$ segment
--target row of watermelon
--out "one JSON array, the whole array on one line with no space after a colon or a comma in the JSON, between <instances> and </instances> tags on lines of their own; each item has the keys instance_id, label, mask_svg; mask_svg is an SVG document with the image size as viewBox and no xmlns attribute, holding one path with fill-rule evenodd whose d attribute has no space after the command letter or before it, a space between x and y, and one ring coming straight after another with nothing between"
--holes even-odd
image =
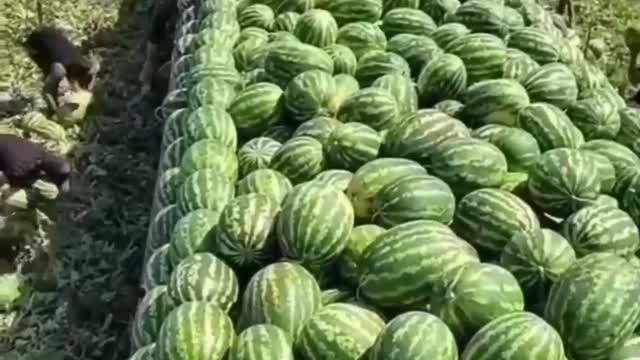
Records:
<instances>
[{"instance_id":1,"label":"row of watermelon","mask_svg":"<svg viewBox=\"0 0 640 360\"><path fill-rule=\"evenodd\" d=\"M635 205L632 181L640 164L632 150L610 140L622 137L620 130L593 131L562 112L593 90L619 114L628 114L629 130L638 118L635 112L622 106L601 80L577 83L580 68L590 77L599 77L598 70L587 66L568 67L559 63L513 62L511 78L503 68L497 76L477 54L494 40L488 34L468 33L494 21L453 12L463 20L433 28L466 29L465 39L482 39L473 55L454 54L448 49L412 69L407 54L371 50L360 32L333 53L297 42L327 41L310 30L330 16L341 25L335 39L344 28L374 29L378 40L397 35L399 48L410 49L416 42L401 42L403 34L436 41L405 29L404 17L418 13L379 1L358 2L342 0L295 17L282 9L300 1L276 1L268 7L252 5L239 9L237 25L221 1L202 2L199 11L216 10L197 23L204 27L183 48L192 53L176 59L176 90L163 106L167 119L154 223L150 230L151 256L144 281L150 291L140 307L134 327L134 343L144 346L133 358L186 359L219 358L231 347L230 356L237 359L288 358L292 347L305 358L357 359L368 350L370 359L393 359L397 356L456 359L460 342L464 342L463 359L564 359L565 351L575 359L603 359L629 335L638 322L638 312L629 300L638 294L636 269L623 259L600 251L632 256L639 244L637 228L628 213L609 205L620 191L626 211ZM246 68L248 87L237 89L242 74L234 68L252 46L246 37L266 35L269 42L256 69ZM321 293L323 269L335 259L339 259L341 278L358 292L356 298L331 289ZM555 281L543 318L523 311L533 289L543 289ZM423 312L403 313L385 326L379 308L423 305L440 319ZM561 233L542 228L537 210L568 218ZM266 13L276 11L291 24L290 33L270 34ZM388 5L387 25L372 26L371 6ZM299 125L291 140L278 138L284 117ZM478 252L501 253L500 266L479 262L479 256ZM532 83L543 83L537 95L525 81L534 70L545 74ZM263 266L242 290L242 269ZM275 263L276 252L297 260L315 275L292 263ZM584 294L591 296L589 316L577 316L571 309L584 309ZM519 198L520 184L525 184L534 208ZM438 100L441 111L417 110L419 102L433 105ZM463 9L484 8L487 1L470 0ZM233 46L227 63L221 63L220 48ZM618 353L632 353L636 340L629 340ZM449 71L449 63L439 59L458 60L458 70ZM243 332L235 341L231 318ZM418 83L418 94L407 80L412 73ZM243 293L237 315L231 307ZM462 88L437 99L443 90ZM539 142L538 151L521 146ZM584 286L586 293L575 293L574 286ZM301 18L307 29L295 31ZM478 81L469 81L468 72L478 75ZM437 76L451 73L443 84ZM210 315L192 321L195 313ZM478 305L477 299L489 299L485 306ZM438 177L426 175L425 166ZM352 229L355 221L367 224ZM198 254L206 249L217 255Z\"/></svg>"}]
</instances>

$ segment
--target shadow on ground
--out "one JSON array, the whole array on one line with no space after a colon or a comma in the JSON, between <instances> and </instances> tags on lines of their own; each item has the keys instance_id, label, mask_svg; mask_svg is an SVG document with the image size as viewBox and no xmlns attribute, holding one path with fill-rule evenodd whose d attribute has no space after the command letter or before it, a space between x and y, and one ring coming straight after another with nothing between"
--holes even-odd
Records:
<instances>
[{"instance_id":1,"label":"shadow on ground","mask_svg":"<svg viewBox=\"0 0 640 360\"><path fill-rule=\"evenodd\" d=\"M161 131L154 118L152 105L145 99L138 99L137 75L143 62L143 38L152 0L124 0L120 2L117 22L110 28L95 29L83 45L96 50L102 59L102 67L96 87L96 105L87 118L78 143L70 154L75 168L71 192L58 201L56 208L50 215L56 222L52 235L53 259L41 272L56 281L46 282L51 288L43 288L31 295L8 334L0 334L0 359L60 360L73 359L126 359L129 355L128 325L139 297L138 284L153 188ZM93 6L114 6L113 2L91 0Z\"/></svg>"}]
</instances>

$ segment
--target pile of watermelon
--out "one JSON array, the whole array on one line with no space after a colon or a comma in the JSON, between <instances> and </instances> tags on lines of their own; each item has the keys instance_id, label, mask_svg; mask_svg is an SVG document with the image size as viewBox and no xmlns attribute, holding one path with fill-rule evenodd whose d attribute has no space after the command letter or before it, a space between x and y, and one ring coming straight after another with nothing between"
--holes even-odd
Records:
<instances>
[{"instance_id":1,"label":"pile of watermelon","mask_svg":"<svg viewBox=\"0 0 640 360\"><path fill-rule=\"evenodd\" d=\"M640 337L634 334L640 324L640 234L640 111L627 105L600 70L583 57L581 39L556 16L532 0L269 0L265 1L181 0L170 91L158 113L165 128L143 278L145 293L131 327L136 360L627 360L640 358Z\"/></svg>"}]
</instances>

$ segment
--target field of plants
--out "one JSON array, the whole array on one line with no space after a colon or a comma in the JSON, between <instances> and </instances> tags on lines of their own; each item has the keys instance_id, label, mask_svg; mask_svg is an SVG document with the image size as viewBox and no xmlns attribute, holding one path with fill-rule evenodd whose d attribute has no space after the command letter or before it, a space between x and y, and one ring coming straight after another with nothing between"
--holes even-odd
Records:
<instances>
[{"instance_id":1,"label":"field of plants","mask_svg":"<svg viewBox=\"0 0 640 360\"><path fill-rule=\"evenodd\" d=\"M44 20L67 29L102 61L95 103L82 123L63 127L32 112L0 118L0 131L27 137L73 160L72 190L52 201L32 198L29 211L0 209L0 359L260 360L273 359L402 360L406 359L469 360L629 360L640 357L640 230L640 110L631 100L640 77L630 67L634 42L640 44L640 8L632 1L572 1L570 16L559 16L557 1L513 0L180 0L170 91L157 112L151 94L141 95L137 77L144 60L144 37L153 1L63 0L55 8L45 6ZM17 43L38 22L33 3L0 0L13 47L0 70L0 91L22 95L39 91L40 77ZM17 254L2 250L19 243Z\"/></svg>"}]
</instances>

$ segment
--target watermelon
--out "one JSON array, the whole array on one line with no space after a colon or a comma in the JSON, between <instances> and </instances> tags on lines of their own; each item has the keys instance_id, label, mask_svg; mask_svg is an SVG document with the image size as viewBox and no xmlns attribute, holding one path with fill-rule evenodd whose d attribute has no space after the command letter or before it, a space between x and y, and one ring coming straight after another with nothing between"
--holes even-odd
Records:
<instances>
[{"instance_id":1,"label":"watermelon","mask_svg":"<svg viewBox=\"0 0 640 360\"><path fill-rule=\"evenodd\" d=\"M337 38L338 30L338 25L332 15L328 11L320 9L313 9L306 12L300 16L292 33L302 42L322 48L326 47L335 43Z\"/></svg>"},{"instance_id":2,"label":"watermelon","mask_svg":"<svg viewBox=\"0 0 640 360\"><path fill-rule=\"evenodd\" d=\"M637 359L640 355L640 337L636 336L630 338L616 348L609 356L608 360L632 360Z\"/></svg>"},{"instance_id":3,"label":"watermelon","mask_svg":"<svg viewBox=\"0 0 640 360\"><path fill-rule=\"evenodd\" d=\"M504 155L497 147L486 141L472 138L450 138L434 148L430 161L429 169L437 176L449 184L458 195L462 195L477 189L487 187L499 187L504 182L508 167L507 161Z\"/></svg>"},{"instance_id":4,"label":"watermelon","mask_svg":"<svg viewBox=\"0 0 640 360\"><path fill-rule=\"evenodd\" d=\"M534 61L542 65L549 63L560 61L560 55L557 46L557 41L549 33L534 27L524 27L511 32L509 35L507 44L511 47L521 50L531 57Z\"/></svg>"},{"instance_id":5,"label":"watermelon","mask_svg":"<svg viewBox=\"0 0 640 360\"><path fill-rule=\"evenodd\" d=\"M175 267L184 259L196 253L206 252L212 249L212 231L217 224L220 216L220 212L206 209L199 209L188 213L179 220L176 223L171 234L171 238L170 247L168 251L168 256L171 266Z\"/></svg>"},{"instance_id":6,"label":"watermelon","mask_svg":"<svg viewBox=\"0 0 640 360\"><path fill-rule=\"evenodd\" d=\"M485 33L473 33L459 37L443 47L444 51L458 56L462 59L466 66L469 85L482 80L497 79L501 77L503 72L503 65L507 58L507 49L503 41L499 38L493 35Z\"/></svg>"},{"instance_id":7,"label":"watermelon","mask_svg":"<svg viewBox=\"0 0 640 360\"><path fill-rule=\"evenodd\" d=\"M379 158L364 165L355 172L346 192L350 199L353 206L356 218L360 221L366 221L371 219L372 213L372 202L376 195L385 185L407 176L415 174L426 174L426 170L419 164L413 161L401 158Z\"/></svg>"},{"instance_id":8,"label":"watermelon","mask_svg":"<svg viewBox=\"0 0 640 360\"><path fill-rule=\"evenodd\" d=\"M584 137L581 131L574 125L566 114L561 109L554 105L548 103L536 102L524 107L519 110L517 117L517 125L521 128L528 132L536 139L542 153L558 148L579 148L584 142Z\"/></svg>"},{"instance_id":9,"label":"watermelon","mask_svg":"<svg viewBox=\"0 0 640 360\"><path fill-rule=\"evenodd\" d=\"M325 116L318 116L303 123L297 128L293 134L294 137L306 136L314 138L324 145L326 144L330 134L341 123L333 118Z\"/></svg>"},{"instance_id":10,"label":"watermelon","mask_svg":"<svg viewBox=\"0 0 640 360\"><path fill-rule=\"evenodd\" d=\"M169 169L174 167L179 166L183 156L191 144L183 137L179 137L169 145L161 156L159 168L160 172L163 172Z\"/></svg>"},{"instance_id":11,"label":"watermelon","mask_svg":"<svg viewBox=\"0 0 640 360\"><path fill-rule=\"evenodd\" d=\"M308 10L313 7L313 2L310 0L269 0L270 5L275 11L275 12L279 14L287 12L295 12L302 13Z\"/></svg>"},{"instance_id":12,"label":"watermelon","mask_svg":"<svg viewBox=\"0 0 640 360\"><path fill-rule=\"evenodd\" d=\"M285 90L285 106L290 119L301 123L318 116L324 116L332 114L337 111L337 107L332 102L333 96L336 92L336 85L332 75L320 70L308 70L296 76L290 81Z\"/></svg>"},{"instance_id":13,"label":"watermelon","mask_svg":"<svg viewBox=\"0 0 640 360\"><path fill-rule=\"evenodd\" d=\"M601 360L609 359L609 354L629 337L640 323L640 304L636 301L640 293L640 284L637 280L640 275L640 270L625 259L610 253L592 253L576 261L552 287L545 309L545 318L559 333L563 338L567 355L571 358Z\"/></svg>"},{"instance_id":14,"label":"watermelon","mask_svg":"<svg viewBox=\"0 0 640 360\"><path fill-rule=\"evenodd\" d=\"M306 359L313 359L328 358L350 360L358 360L373 344L385 325L383 319L375 313L362 307L346 303L332 303L319 310L308 320L295 344L296 351Z\"/></svg>"},{"instance_id":15,"label":"watermelon","mask_svg":"<svg viewBox=\"0 0 640 360\"><path fill-rule=\"evenodd\" d=\"M241 30L239 36L238 40L235 46L237 47L240 44L246 41L263 42L265 43L269 41L269 32L264 29L257 27L248 27Z\"/></svg>"},{"instance_id":16,"label":"watermelon","mask_svg":"<svg viewBox=\"0 0 640 360\"><path fill-rule=\"evenodd\" d=\"M207 253L198 253L190 256L181 261L173 270L167 288L168 293L178 304L194 301L203 301L217 306L226 312L228 312L238 299L239 289L238 279L232 269L214 255Z\"/></svg>"},{"instance_id":17,"label":"watermelon","mask_svg":"<svg viewBox=\"0 0 640 360\"><path fill-rule=\"evenodd\" d=\"M271 44L265 59L264 67L268 76L276 84L282 88L286 87L289 81L299 74L309 70L321 70L331 74L334 70L334 65L330 56L321 49L311 45L300 42L286 41L278 41Z\"/></svg>"},{"instance_id":18,"label":"watermelon","mask_svg":"<svg viewBox=\"0 0 640 360\"><path fill-rule=\"evenodd\" d=\"M164 207L175 203L177 194L176 191L183 182L185 178L184 172L178 167L174 167L162 172L157 180L155 195L156 206L160 207Z\"/></svg>"},{"instance_id":19,"label":"watermelon","mask_svg":"<svg viewBox=\"0 0 640 360\"><path fill-rule=\"evenodd\" d=\"M337 117L341 122L358 122L369 126L378 131L397 126L400 119L399 108L398 104L395 98L388 90L377 87L371 87L359 90L347 98L338 110Z\"/></svg>"},{"instance_id":20,"label":"watermelon","mask_svg":"<svg viewBox=\"0 0 640 360\"><path fill-rule=\"evenodd\" d=\"M206 169L197 171L185 179L183 184L178 191L177 204L180 211L184 214L197 209L208 209L217 212L221 211L226 205L235 195L235 190L231 181L227 177L212 169Z\"/></svg>"},{"instance_id":21,"label":"watermelon","mask_svg":"<svg viewBox=\"0 0 640 360\"><path fill-rule=\"evenodd\" d=\"M383 7L382 0L332 0L327 2L322 6L331 13L339 25L341 26L360 21L374 23L381 19Z\"/></svg>"},{"instance_id":22,"label":"watermelon","mask_svg":"<svg viewBox=\"0 0 640 360\"><path fill-rule=\"evenodd\" d=\"M282 145L282 144L272 139L264 137L258 137L250 140L243 145L238 151L237 157L239 169L239 177L243 178L253 171L267 168L274 154Z\"/></svg>"},{"instance_id":23,"label":"watermelon","mask_svg":"<svg viewBox=\"0 0 640 360\"><path fill-rule=\"evenodd\" d=\"M234 48L233 53L237 68L246 73L244 75L249 72L261 69L266 52L268 47L267 43L268 39L264 40L247 40L239 44Z\"/></svg>"},{"instance_id":24,"label":"watermelon","mask_svg":"<svg viewBox=\"0 0 640 360\"><path fill-rule=\"evenodd\" d=\"M345 74L354 75L357 67L357 60L356 56L352 50L345 45L337 44L332 44L323 48L326 53L331 57L334 63L334 74Z\"/></svg>"},{"instance_id":25,"label":"watermelon","mask_svg":"<svg viewBox=\"0 0 640 360\"><path fill-rule=\"evenodd\" d=\"M189 109L186 108L182 108L172 112L171 115L166 118L165 123L163 127L163 137L161 147L161 152L165 152L171 144L175 142L178 138L182 137L182 125L186 120L187 117L190 113Z\"/></svg>"},{"instance_id":26,"label":"watermelon","mask_svg":"<svg viewBox=\"0 0 640 360\"><path fill-rule=\"evenodd\" d=\"M596 139L585 143L579 148L582 150L589 150L600 154L608 158L615 169L616 179L616 184L613 192L617 194L622 194L633 177L637 174L640 167L640 159L635 153L625 146L614 141L603 139Z\"/></svg>"},{"instance_id":27,"label":"watermelon","mask_svg":"<svg viewBox=\"0 0 640 360\"><path fill-rule=\"evenodd\" d=\"M233 118L235 126L241 137L249 137L258 135L268 127L278 122L282 115L283 96L284 92L277 86L273 84L264 82L260 82L249 86L241 91L230 105L228 111Z\"/></svg>"},{"instance_id":28,"label":"watermelon","mask_svg":"<svg viewBox=\"0 0 640 360\"><path fill-rule=\"evenodd\" d=\"M253 4L241 10L238 15L238 22L242 28L253 27L262 28L270 32L273 29L275 21L275 15L271 7L263 4Z\"/></svg>"},{"instance_id":29,"label":"watermelon","mask_svg":"<svg viewBox=\"0 0 640 360\"><path fill-rule=\"evenodd\" d=\"M351 232L354 226L354 213L351 204L345 194L333 188L324 186L320 183L312 181L295 186L287 195L283 201L276 225L278 241L283 254L289 258L299 260L304 264L315 270L328 264L336 258L346 246Z\"/></svg>"},{"instance_id":30,"label":"watermelon","mask_svg":"<svg viewBox=\"0 0 640 360\"><path fill-rule=\"evenodd\" d=\"M566 65L556 62L545 64L530 72L523 82L523 85L527 91L532 102L548 102L564 110L576 102L578 94L578 88L576 79L572 71Z\"/></svg>"},{"instance_id":31,"label":"watermelon","mask_svg":"<svg viewBox=\"0 0 640 360\"><path fill-rule=\"evenodd\" d=\"M543 356L545 360L566 360L562 339L556 330L541 318L531 312L513 312L501 316L488 323L475 334L466 346L460 357L461 360L479 360L483 359L502 360L536 360Z\"/></svg>"},{"instance_id":32,"label":"watermelon","mask_svg":"<svg viewBox=\"0 0 640 360\"><path fill-rule=\"evenodd\" d=\"M426 175L408 176L386 185L374 197L372 219L374 223L387 228L414 220L433 220L448 225L452 222L455 208L455 197L449 185L434 176Z\"/></svg>"},{"instance_id":33,"label":"watermelon","mask_svg":"<svg viewBox=\"0 0 640 360\"><path fill-rule=\"evenodd\" d=\"M359 287L359 291L362 296L377 305L385 307L400 307L420 304L429 299L436 283L443 275L467 264L479 262L478 255L470 245L456 236L447 226L437 222L428 220L417 220L395 226L377 237L375 241L365 248L361 262L362 274Z\"/></svg>"},{"instance_id":34,"label":"watermelon","mask_svg":"<svg viewBox=\"0 0 640 360\"><path fill-rule=\"evenodd\" d=\"M443 54L436 57L423 68L418 77L416 83L418 90L420 102L421 106L431 106L440 101L448 99L459 99L467 87L467 74L464 62L458 56L451 54Z\"/></svg>"},{"instance_id":35,"label":"watermelon","mask_svg":"<svg viewBox=\"0 0 640 360\"><path fill-rule=\"evenodd\" d=\"M338 125L330 134L324 148L328 164L333 168L354 171L366 163L372 161L377 157L381 142L380 135L374 130L366 125L354 122Z\"/></svg>"},{"instance_id":36,"label":"watermelon","mask_svg":"<svg viewBox=\"0 0 640 360\"><path fill-rule=\"evenodd\" d=\"M385 232L385 229L379 226L371 224L356 226L351 233L346 247L338 259L338 265L340 276L352 286L357 286L362 274L361 262L364 251L369 245L375 241L378 236Z\"/></svg>"},{"instance_id":37,"label":"watermelon","mask_svg":"<svg viewBox=\"0 0 640 360\"><path fill-rule=\"evenodd\" d=\"M355 75L356 78L362 87L366 87L370 86L380 77L389 74L399 74L405 76L410 76L410 71L409 64L399 55L392 52L378 51L371 51L359 58Z\"/></svg>"},{"instance_id":38,"label":"watermelon","mask_svg":"<svg viewBox=\"0 0 640 360\"><path fill-rule=\"evenodd\" d=\"M585 207L568 217L563 224L562 231L564 236L568 239L578 256L583 256L595 252L610 252L625 257L632 255L640 248L640 237L638 229L632 218L626 212L610 206L595 205Z\"/></svg>"},{"instance_id":39,"label":"watermelon","mask_svg":"<svg viewBox=\"0 0 640 360\"><path fill-rule=\"evenodd\" d=\"M548 289L552 283L558 281L564 273L576 260L576 254L571 245L563 236L552 230L545 228L522 230L514 234L503 249L500 258L500 265L511 272L516 278L530 301L540 300L546 298Z\"/></svg>"},{"instance_id":40,"label":"watermelon","mask_svg":"<svg viewBox=\"0 0 640 360\"><path fill-rule=\"evenodd\" d=\"M511 79L493 79L480 81L470 86L466 90L463 95L463 101L465 105L459 115L463 121L469 124L475 124L479 123L484 124L497 123L511 126L516 124L518 111L529 104L529 97L525 88L516 81Z\"/></svg>"},{"instance_id":41,"label":"watermelon","mask_svg":"<svg viewBox=\"0 0 640 360\"><path fill-rule=\"evenodd\" d=\"M144 296L138 305L136 309L132 324L131 333L134 346L139 347L149 345L156 341L162 324L167 316L178 304L168 293L167 286L162 285L150 289Z\"/></svg>"},{"instance_id":42,"label":"watermelon","mask_svg":"<svg viewBox=\"0 0 640 360\"><path fill-rule=\"evenodd\" d=\"M451 19L461 4L461 1L457 0L439 0L437 1L426 1L422 2L421 7L422 10L433 18L437 24L442 24L447 21Z\"/></svg>"},{"instance_id":43,"label":"watermelon","mask_svg":"<svg viewBox=\"0 0 640 360\"><path fill-rule=\"evenodd\" d=\"M605 83L609 83L606 76L597 66L586 61L583 61L569 65L576 79L579 90L580 97L586 92L593 89L598 89L603 87Z\"/></svg>"},{"instance_id":44,"label":"watermelon","mask_svg":"<svg viewBox=\"0 0 640 360\"><path fill-rule=\"evenodd\" d=\"M493 320L507 314L524 310L524 296L516 278L507 270L497 265L482 263L470 263L444 275L436 284L430 303L430 311L445 322L459 341L464 343L478 330Z\"/></svg>"},{"instance_id":45,"label":"watermelon","mask_svg":"<svg viewBox=\"0 0 640 360\"><path fill-rule=\"evenodd\" d=\"M233 346L229 352L229 360L294 360L291 340L287 333L277 326L269 324L260 324L249 327L239 334Z\"/></svg>"},{"instance_id":46,"label":"watermelon","mask_svg":"<svg viewBox=\"0 0 640 360\"><path fill-rule=\"evenodd\" d=\"M613 193L614 188L616 184L617 179L616 178L615 168L612 163L608 158L603 155L596 152L587 150L582 150L589 154L590 158L594 161L597 171L597 173L601 180L601 193L609 194Z\"/></svg>"},{"instance_id":47,"label":"watermelon","mask_svg":"<svg viewBox=\"0 0 640 360\"><path fill-rule=\"evenodd\" d=\"M336 42L349 48L350 48L358 59L367 52L375 50L384 51L387 45L387 39L383 31L376 25L366 21L361 21L351 22L339 28L338 35Z\"/></svg>"},{"instance_id":48,"label":"watermelon","mask_svg":"<svg viewBox=\"0 0 640 360\"><path fill-rule=\"evenodd\" d=\"M413 78L417 78L421 72L424 66L443 53L443 51L434 40L426 36L423 36L411 34L398 34L391 38L387 44L386 51L398 54L407 61L411 70L411 74Z\"/></svg>"},{"instance_id":49,"label":"watermelon","mask_svg":"<svg viewBox=\"0 0 640 360\"><path fill-rule=\"evenodd\" d=\"M565 217L594 201L600 193L601 180L596 171L595 162L590 158L588 153L573 149L559 148L544 153L532 168L529 174L528 187L532 201L538 206L551 215L561 217Z\"/></svg>"},{"instance_id":50,"label":"watermelon","mask_svg":"<svg viewBox=\"0 0 640 360\"><path fill-rule=\"evenodd\" d=\"M616 107L610 103L596 98L588 98L579 100L567 109L567 113L571 120L583 133L586 140L597 139L615 139L621 128L621 121L620 116Z\"/></svg>"},{"instance_id":51,"label":"watermelon","mask_svg":"<svg viewBox=\"0 0 640 360\"><path fill-rule=\"evenodd\" d=\"M386 13L383 17L381 27L388 39L398 34L410 34L430 36L437 27L437 25L431 17L421 10L409 8L395 8Z\"/></svg>"},{"instance_id":52,"label":"watermelon","mask_svg":"<svg viewBox=\"0 0 640 360\"><path fill-rule=\"evenodd\" d=\"M431 35L431 38L436 42L438 46L443 47L443 48L455 40L464 36L472 32L464 25L460 23L454 22L448 22L450 23L445 23L436 28ZM426 6L430 2L425 2L424 6ZM442 2L449 1L445 0ZM432 17L435 15L431 15Z\"/></svg>"},{"instance_id":53,"label":"watermelon","mask_svg":"<svg viewBox=\"0 0 640 360\"><path fill-rule=\"evenodd\" d=\"M525 26L525 22L524 18L520 12L520 11L510 6L504 6L504 19L503 19L505 23L508 28L509 34L514 31L520 29Z\"/></svg>"},{"instance_id":54,"label":"watermelon","mask_svg":"<svg viewBox=\"0 0 640 360\"><path fill-rule=\"evenodd\" d=\"M398 109L401 116L412 114L416 112L418 108L418 96L416 91L416 87L410 77L397 73L393 73L391 74L383 75L374 81L371 86L386 89L394 96L398 105Z\"/></svg>"},{"instance_id":55,"label":"watermelon","mask_svg":"<svg viewBox=\"0 0 640 360\"><path fill-rule=\"evenodd\" d=\"M181 135L185 137L190 143L205 139L217 140L222 144L234 151L237 147L237 135L233 117L221 107L213 105L205 105L191 110L189 115L182 125Z\"/></svg>"},{"instance_id":56,"label":"watermelon","mask_svg":"<svg viewBox=\"0 0 640 360\"><path fill-rule=\"evenodd\" d=\"M493 144L501 150L507 159L509 172L527 172L530 167L535 163L541 154L540 148L535 138L529 133L521 129L517 128L494 124L490 124L474 130L474 137L485 140Z\"/></svg>"},{"instance_id":57,"label":"watermelon","mask_svg":"<svg viewBox=\"0 0 640 360\"><path fill-rule=\"evenodd\" d=\"M276 16L274 24L274 31L280 31L293 32L298 21L301 15L298 13L289 11L287 12L283 12Z\"/></svg>"},{"instance_id":58,"label":"watermelon","mask_svg":"<svg viewBox=\"0 0 640 360\"><path fill-rule=\"evenodd\" d=\"M461 102L456 100L449 99L445 100L439 102L434 105L434 109L442 112L452 117L456 117L460 112L464 106Z\"/></svg>"},{"instance_id":59,"label":"watermelon","mask_svg":"<svg viewBox=\"0 0 640 360\"><path fill-rule=\"evenodd\" d=\"M243 267L266 264L270 260L274 259L277 249L276 239L272 236L276 218L279 212L279 201L267 195L258 193L251 193L239 196L226 206L222 213L218 224L215 230L216 237L215 252L235 267Z\"/></svg>"},{"instance_id":60,"label":"watermelon","mask_svg":"<svg viewBox=\"0 0 640 360\"><path fill-rule=\"evenodd\" d=\"M458 360L458 349L455 338L445 323L435 316L421 311L410 311L397 316L390 321L379 335L370 351L369 360L392 360L421 359ZM417 343L415 339L421 339Z\"/></svg>"},{"instance_id":61,"label":"watermelon","mask_svg":"<svg viewBox=\"0 0 640 360\"><path fill-rule=\"evenodd\" d=\"M181 218L182 214L177 205L169 205L157 211L149 227L149 238L147 242L147 248L151 250L157 249L169 243L172 231L177 221Z\"/></svg>"},{"instance_id":62,"label":"watermelon","mask_svg":"<svg viewBox=\"0 0 640 360\"><path fill-rule=\"evenodd\" d=\"M310 180L325 168L325 161L322 144L317 140L308 136L295 137L284 143L282 147L275 152L270 163L270 168L280 172L288 178L294 185L300 183Z\"/></svg>"},{"instance_id":63,"label":"watermelon","mask_svg":"<svg viewBox=\"0 0 640 360\"><path fill-rule=\"evenodd\" d=\"M166 244L152 251L143 268L142 281L142 287L147 293L154 287L167 284L170 273L170 265L168 256L169 244Z\"/></svg>"},{"instance_id":64,"label":"watermelon","mask_svg":"<svg viewBox=\"0 0 640 360\"><path fill-rule=\"evenodd\" d=\"M236 180L238 176L238 162L237 157L233 150L226 147L220 142L216 140L200 140L189 147L185 153L180 164L181 176L187 177L192 174L200 170L215 169L232 181Z\"/></svg>"},{"instance_id":65,"label":"watermelon","mask_svg":"<svg viewBox=\"0 0 640 360\"><path fill-rule=\"evenodd\" d=\"M541 66L526 53L520 50L513 48L507 48L507 58L503 65L503 78L516 80L521 83L523 83L529 74Z\"/></svg>"},{"instance_id":66,"label":"watermelon","mask_svg":"<svg viewBox=\"0 0 640 360\"><path fill-rule=\"evenodd\" d=\"M313 181L318 181L335 188L341 191L346 191L350 182L353 177L353 173L346 170L335 169L331 169L322 172L315 177Z\"/></svg>"},{"instance_id":67,"label":"watermelon","mask_svg":"<svg viewBox=\"0 0 640 360\"><path fill-rule=\"evenodd\" d=\"M453 17L455 21L463 24L472 31L478 33L489 33L497 36L503 39L507 34L509 29L504 16L504 6L498 2L493 1L475 0L469 0L464 2L457 9Z\"/></svg>"},{"instance_id":68,"label":"watermelon","mask_svg":"<svg viewBox=\"0 0 640 360\"><path fill-rule=\"evenodd\" d=\"M196 109L200 107L209 105L223 109L227 108L236 94L236 91L230 83L216 78L203 78L192 86L188 96L188 108L192 110Z\"/></svg>"},{"instance_id":69,"label":"watermelon","mask_svg":"<svg viewBox=\"0 0 640 360\"><path fill-rule=\"evenodd\" d=\"M535 230L541 226L534 210L525 202L514 194L498 189L485 188L473 191L459 200L452 227L456 233L465 239L472 242L480 248L493 252L500 252L509 242L512 237L520 231Z\"/></svg>"},{"instance_id":70,"label":"watermelon","mask_svg":"<svg viewBox=\"0 0 640 360\"><path fill-rule=\"evenodd\" d=\"M289 338L293 340L297 339L300 332L307 321L321 306L321 291L317 282L311 274L301 266L286 262L278 262L266 266L253 275L247 286L242 298L242 323L245 327L261 324L271 324L279 327L286 332Z\"/></svg>"},{"instance_id":71,"label":"watermelon","mask_svg":"<svg viewBox=\"0 0 640 360\"><path fill-rule=\"evenodd\" d=\"M331 100L332 105L332 109L339 109L342 105L350 96L354 94L359 90L360 90L360 86L357 80L354 76L346 74L336 74L333 78L336 84L336 91ZM332 115L336 115L335 111Z\"/></svg>"},{"instance_id":72,"label":"watermelon","mask_svg":"<svg viewBox=\"0 0 640 360\"><path fill-rule=\"evenodd\" d=\"M408 8L415 9L419 8L420 4L420 0L383 0L383 15L394 9L399 8Z\"/></svg>"},{"instance_id":73,"label":"watermelon","mask_svg":"<svg viewBox=\"0 0 640 360\"><path fill-rule=\"evenodd\" d=\"M213 304L205 302L187 302L177 307L168 314L160 330L156 344L155 359L160 360L222 360L235 339L235 335L232 321L223 310Z\"/></svg>"},{"instance_id":74,"label":"watermelon","mask_svg":"<svg viewBox=\"0 0 640 360\"><path fill-rule=\"evenodd\" d=\"M283 175L275 170L267 169L259 169L250 173L237 183L237 195L239 196L254 193L265 194L280 204L287 193L291 190L292 186L291 182Z\"/></svg>"}]
</instances>

